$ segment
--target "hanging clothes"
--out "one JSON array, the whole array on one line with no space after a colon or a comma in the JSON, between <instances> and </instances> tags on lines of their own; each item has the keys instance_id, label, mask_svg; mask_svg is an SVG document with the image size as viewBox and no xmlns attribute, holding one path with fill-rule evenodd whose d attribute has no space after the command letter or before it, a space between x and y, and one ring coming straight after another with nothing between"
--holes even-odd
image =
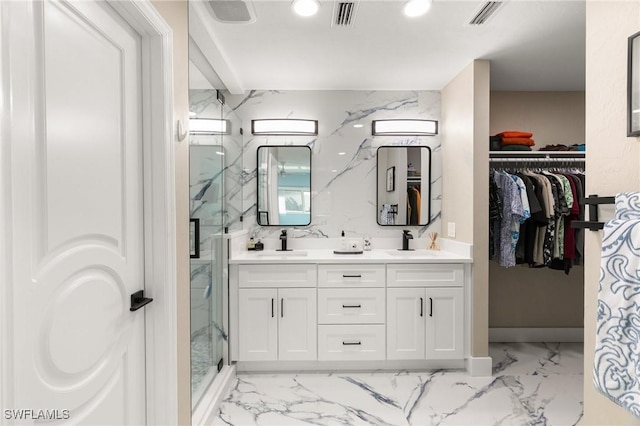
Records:
<instances>
[{"instance_id":1,"label":"hanging clothes","mask_svg":"<svg viewBox=\"0 0 640 426\"><path fill-rule=\"evenodd\" d=\"M409 186L407 189L407 224L412 225L420 225L421 202L421 198L420 193L418 188L414 186Z\"/></svg>"},{"instance_id":2,"label":"hanging clothes","mask_svg":"<svg viewBox=\"0 0 640 426\"><path fill-rule=\"evenodd\" d=\"M499 171L493 170L490 176L489 195L490 209L489 254L491 259L497 261L501 266L508 267L518 264L527 264L531 267L547 267L564 271L568 273L572 266L579 263L582 241L575 229L571 228L571 221L584 217L584 208L577 202L584 195L584 174L576 170L538 170L534 171L525 169L514 172Z\"/></svg>"}]
</instances>

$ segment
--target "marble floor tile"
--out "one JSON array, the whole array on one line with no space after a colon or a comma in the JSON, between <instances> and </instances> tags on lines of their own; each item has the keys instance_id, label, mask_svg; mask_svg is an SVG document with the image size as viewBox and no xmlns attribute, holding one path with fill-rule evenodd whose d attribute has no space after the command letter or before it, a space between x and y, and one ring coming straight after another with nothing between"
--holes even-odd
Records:
<instances>
[{"instance_id":1,"label":"marble floor tile","mask_svg":"<svg viewBox=\"0 0 640 426\"><path fill-rule=\"evenodd\" d=\"M494 361L494 377L471 377L464 371L396 372L313 374L239 374L229 394L222 403L213 425L530 425L575 425L583 415L582 392L583 385L581 344L491 344L489 348Z\"/></svg>"},{"instance_id":2,"label":"marble floor tile","mask_svg":"<svg viewBox=\"0 0 640 426\"><path fill-rule=\"evenodd\" d=\"M527 374L531 375L540 374L583 374L583 343L492 343L489 348L489 356L493 358L494 374Z\"/></svg>"}]
</instances>

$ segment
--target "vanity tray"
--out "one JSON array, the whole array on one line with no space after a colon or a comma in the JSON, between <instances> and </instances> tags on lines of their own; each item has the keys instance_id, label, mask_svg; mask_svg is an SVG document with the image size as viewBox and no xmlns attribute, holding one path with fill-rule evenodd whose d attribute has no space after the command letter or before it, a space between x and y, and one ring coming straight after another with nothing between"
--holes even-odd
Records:
<instances>
[{"instance_id":1,"label":"vanity tray","mask_svg":"<svg viewBox=\"0 0 640 426\"><path fill-rule=\"evenodd\" d=\"M344 255L359 254L363 254L363 251L361 250L334 250L333 253L336 254Z\"/></svg>"}]
</instances>

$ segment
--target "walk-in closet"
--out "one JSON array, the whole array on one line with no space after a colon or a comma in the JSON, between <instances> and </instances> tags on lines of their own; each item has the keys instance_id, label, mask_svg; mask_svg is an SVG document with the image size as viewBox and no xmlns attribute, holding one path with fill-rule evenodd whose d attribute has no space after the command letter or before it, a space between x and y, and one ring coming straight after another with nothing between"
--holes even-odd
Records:
<instances>
[{"instance_id":1,"label":"walk-in closet","mask_svg":"<svg viewBox=\"0 0 640 426\"><path fill-rule=\"evenodd\" d=\"M530 254L523 259L523 240L528 237L522 232L516 238L519 242L518 264L506 267L496 260L489 260L489 324L491 341L581 341L583 333L584 303L584 285L582 237L585 230L563 229L574 236L570 243L576 245L577 259L568 253L573 253L572 248L563 255L563 241L554 240L561 247L551 247L552 252L546 255L556 259L548 263L549 257L532 261ZM491 151L489 155L489 174L506 172L515 175L525 174L581 176L583 180L573 179L573 183L583 182L578 192L583 191L586 174L584 151L570 151L554 150L584 143L585 128L584 111L584 92L495 92L491 93L490 134L495 135L502 132L515 130L533 133L535 144L530 151ZM553 150L538 151L546 147ZM562 225L566 224L563 216Z\"/></svg>"}]
</instances>

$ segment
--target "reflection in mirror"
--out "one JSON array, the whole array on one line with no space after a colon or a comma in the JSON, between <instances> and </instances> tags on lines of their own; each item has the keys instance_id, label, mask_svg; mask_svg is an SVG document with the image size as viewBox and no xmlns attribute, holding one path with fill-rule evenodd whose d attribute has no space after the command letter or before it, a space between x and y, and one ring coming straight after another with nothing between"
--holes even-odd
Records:
<instances>
[{"instance_id":1,"label":"reflection in mirror","mask_svg":"<svg viewBox=\"0 0 640 426\"><path fill-rule=\"evenodd\" d=\"M383 146L378 148L377 153L377 221L379 225L388 226L392 225L403 226L411 225L422 226L430 223L430 199L431 151L429 147L423 146Z\"/></svg>"},{"instance_id":2,"label":"reflection in mirror","mask_svg":"<svg viewBox=\"0 0 640 426\"><path fill-rule=\"evenodd\" d=\"M311 224L311 149L307 146L260 146L257 151L257 224L264 226L303 226Z\"/></svg>"}]
</instances>

